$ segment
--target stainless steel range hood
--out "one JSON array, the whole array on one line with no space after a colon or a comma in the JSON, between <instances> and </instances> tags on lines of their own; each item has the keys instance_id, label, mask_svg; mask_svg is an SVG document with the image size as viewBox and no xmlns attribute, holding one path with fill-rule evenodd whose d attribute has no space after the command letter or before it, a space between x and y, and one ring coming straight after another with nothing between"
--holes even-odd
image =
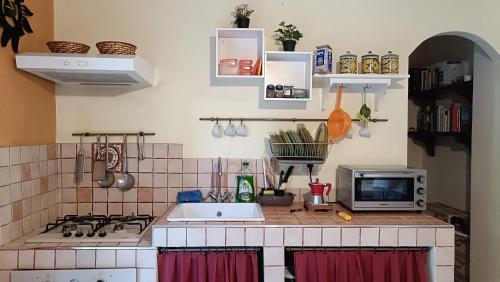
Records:
<instances>
[{"instance_id":1,"label":"stainless steel range hood","mask_svg":"<svg viewBox=\"0 0 500 282\"><path fill-rule=\"evenodd\" d=\"M139 56L111 55L64 54L46 53L23 53L16 56L16 64L18 68L59 84L70 85L88 85L123 86L148 87L153 85L154 77L154 66Z\"/></svg>"}]
</instances>

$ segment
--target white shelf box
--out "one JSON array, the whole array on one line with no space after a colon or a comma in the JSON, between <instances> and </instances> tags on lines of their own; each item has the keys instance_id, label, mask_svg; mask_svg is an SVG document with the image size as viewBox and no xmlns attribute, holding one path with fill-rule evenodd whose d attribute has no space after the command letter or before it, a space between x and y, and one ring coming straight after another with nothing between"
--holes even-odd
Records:
<instances>
[{"instance_id":1,"label":"white shelf box","mask_svg":"<svg viewBox=\"0 0 500 282\"><path fill-rule=\"evenodd\" d=\"M386 89L391 87L392 84L399 81L408 79L410 75L404 74L314 74L313 79L322 82L323 87L320 96L321 110L325 110L324 100L323 95L336 91L339 86L343 86L343 93L362 93L365 89L367 93L375 93L376 97L375 106L375 111L378 111L378 102L385 93Z\"/></svg>"},{"instance_id":2,"label":"white shelf box","mask_svg":"<svg viewBox=\"0 0 500 282\"><path fill-rule=\"evenodd\" d=\"M240 60L245 59L249 59L253 61L254 65L259 58L264 62L264 29L256 28L218 28L216 31L216 49L215 72L217 78L238 79L242 79L246 78L251 79L262 79L264 75L223 75L219 73L219 62L223 59L236 59ZM263 68L262 74L265 72ZM262 66L264 69L264 64Z\"/></svg>"},{"instance_id":3,"label":"white shelf box","mask_svg":"<svg viewBox=\"0 0 500 282\"><path fill-rule=\"evenodd\" d=\"M311 100L312 92L312 52L283 52L267 51L265 58L265 75L263 91L264 100L273 101L294 101L303 102ZM300 89L306 89L308 93L308 98L266 98L266 89L268 84L277 85L288 85Z\"/></svg>"}]
</instances>

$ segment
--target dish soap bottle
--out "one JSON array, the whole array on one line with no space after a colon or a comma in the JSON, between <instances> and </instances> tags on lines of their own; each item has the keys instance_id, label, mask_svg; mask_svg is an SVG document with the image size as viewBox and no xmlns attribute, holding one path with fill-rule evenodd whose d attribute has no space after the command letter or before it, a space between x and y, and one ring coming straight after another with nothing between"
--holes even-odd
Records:
<instances>
[{"instance_id":1,"label":"dish soap bottle","mask_svg":"<svg viewBox=\"0 0 500 282\"><path fill-rule=\"evenodd\" d=\"M252 175L250 174L249 165L248 161L243 161L242 166L241 175L237 176L237 189L236 202L242 202L247 203L254 202L255 200L254 180Z\"/></svg>"}]
</instances>

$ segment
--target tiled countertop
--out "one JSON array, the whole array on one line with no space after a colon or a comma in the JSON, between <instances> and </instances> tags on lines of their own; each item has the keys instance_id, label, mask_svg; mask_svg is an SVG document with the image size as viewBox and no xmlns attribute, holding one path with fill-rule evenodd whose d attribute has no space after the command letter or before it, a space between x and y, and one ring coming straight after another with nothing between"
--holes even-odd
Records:
<instances>
[{"instance_id":1,"label":"tiled countertop","mask_svg":"<svg viewBox=\"0 0 500 282\"><path fill-rule=\"evenodd\" d=\"M126 242L122 243L108 242L95 243L89 242L76 242L54 243L26 243L26 239L30 238L38 234L40 231L33 232L8 243L0 247L0 250L13 250L36 249L122 249L147 249L152 248L152 238L151 230L149 230L142 239L139 243L134 243Z\"/></svg>"},{"instance_id":2,"label":"tiled countertop","mask_svg":"<svg viewBox=\"0 0 500 282\"><path fill-rule=\"evenodd\" d=\"M160 217L154 225L154 227L194 227L199 226L206 227L209 225L223 225L226 227L235 227L257 225L260 227L290 227L303 226L312 227L347 226L351 225L360 226L389 226L394 225L399 227L404 226L426 226L431 225L437 227L441 226L450 227L449 224L438 219L427 213L407 212L349 212L342 206L338 204L333 204L335 210L327 212L316 212L306 211L301 203L296 203L291 206L282 207L262 206L266 221L260 222L166 222L166 215L176 206L173 205ZM346 221L337 215L336 211L344 211L348 213L352 216L352 221ZM291 212L289 211L298 209L304 209L297 212Z\"/></svg>"}]
</instances>

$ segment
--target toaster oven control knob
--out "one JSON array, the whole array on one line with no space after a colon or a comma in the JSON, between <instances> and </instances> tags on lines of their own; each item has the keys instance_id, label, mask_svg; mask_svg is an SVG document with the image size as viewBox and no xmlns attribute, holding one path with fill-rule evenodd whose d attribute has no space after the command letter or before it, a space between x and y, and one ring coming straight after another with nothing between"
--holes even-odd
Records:
<instances>
[{"instance_id":1,"label":"toaster oven control knob","mask_svg":"<svg viewBox=\"0 0 500 282\"><path fill-rule=\"evenodd\" d=\"M421 187L417 189L417 194L422 195L426 194L425 193L425 189Z\"/></svg>"},{"instance_id":2,"label":"toaster oven control knob","mask_svg":"<svg viewBox=\"0 0 500 282\"><path fill-rule=\"evenodd\" d=\"M425 204L424 200L418 200L416 203L418 207L423 207Z\"/></svg>"},{"instance_id":3,"label":"toaster oven control knob","mask_svg":"<svg viewBox=\"0 0 500 282\"><path fill-rule=\"evenodd\" d=\"M425 182L425 176L421 175L417 177L417 182L422 184L423 183Z\"/></svg>"}]
</instances>

